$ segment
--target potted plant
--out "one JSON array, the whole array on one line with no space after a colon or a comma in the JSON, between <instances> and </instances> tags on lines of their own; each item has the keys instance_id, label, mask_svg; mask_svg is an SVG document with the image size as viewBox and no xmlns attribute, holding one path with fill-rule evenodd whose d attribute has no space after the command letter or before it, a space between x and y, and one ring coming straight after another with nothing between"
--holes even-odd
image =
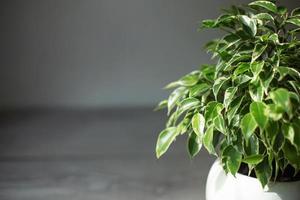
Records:
<instances>
[{"instance_id":1,"label":"potted plant","mask_svg":"<svg viewBox=\"0 0 300 200\"><path fill-rule=\"evenodd\" d=\"M300 200L300 194L300 85L300 42L299 38L300 28L300 7L290 12L283 6L279 6L277 1L262 1L258 0L244 6L233 6L229 9L224 10L224 14L213 20L204 20L201 24L201 28L209 28L220 29L226 33L222 37L208 42L205 47L211 53L215 64L204 65L200 68L167 85L166 89L173 89L169 97L158 105L158 109L167 108L168 112L168 120L165 129L159 134L156 147L157 158L161 157L167 150L176 137L186 134L189 155L193 157L197 155L203 145L209 153L216 156L217 160L212 167L207 180L206 196L207 200L242 200L247 199L266 200Z\"/></svg>"}]
</instances>

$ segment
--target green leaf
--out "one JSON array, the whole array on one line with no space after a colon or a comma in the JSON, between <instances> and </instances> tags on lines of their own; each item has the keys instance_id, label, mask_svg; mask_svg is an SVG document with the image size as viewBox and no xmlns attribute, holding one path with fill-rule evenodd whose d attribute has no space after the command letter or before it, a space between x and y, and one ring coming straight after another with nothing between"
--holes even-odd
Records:
<instances>
[{"instance_id":1,"label":"green leaf","mask_svg":"<svg viewBox=\"0 0 300 200\"><path fill-rule=\"evenodd\" d=\"M171 144L175 139L178 134L177 131L176 127L170 127L162 131L159 135L156 146L156 154L157 158L161 157L168 149Z\"/></svg>"},{"instance_id":2,"label":"green leaf","mask_svg":"<svg viewBox=\"0 0 300 200\"><path fill-rule=\"evenodd\" d=\"M289 91L283 88L280 88L274 91L270 92L270 97L276 106L280 107L281 108L287 112L290 112L291 108L290 101L290 95Z\"/></svg>"},{"instance_id":3,"label":"green leaf","mask_svg":"<svg viewBox=\"0 0 300 200\"><path fill-rule=\"evenodd\" d=\"M249 93L251 97L253 100L254 101L262 101L264 96L264 87L263 89L262 84L257 85L259 86L251 85L249 87ZM255 80L254 78L253 80Z\"/></svg>"},{"instance_id":4,"label":"green leaf","mask_svg":"<svg viewBox=\"0 0 300 200\"><path fill-rule=\"evenodd\" d=\"M259 75L263 69L265 63L264 62L264 61L260 62L252 62L250 66L252 74L253 74L253 81L251 82L255 82L257 79Z\"/></svg>"},{"instance_id":5,"label":"green leaf","mask_svg":"<svg viewBox=\"0 0 300 200\"><path fill-rule=\"evenodd\" d=\"M246 114L243 118L242 117L240 128L241 126L241 129L246 141L248 141L251 136L254 132L257 127L257 124L254 118L251 113Z\"/></svg>"},{"instance_id":6,"label":"green leaf","mask_svg":"<svg viewBox=\"0 0 300 200\"><path fill-rule=\"evenodd\" d=\"M298 18L291 18L285 21L288 23L289 23L293 24L297 26L300 26L300 19Z\"/></svg>"},{"instance_id":7,"label":"green leaf","mask_svg":"<svg viewBox=\"0 0 300 200\"><path fill-rule=\"evenodd\" d=\"M274 146L277 135L278 137L279 127L278 122L269 120L269 121L266 128L265 132L267 141L269 142L272 147Z\"/></svg>"},{"instance_id":8,"label":"green leaf","mask_svg":"<svg viewBox=\"0 0 300 200\"><path fill-rule=\"evenodd\" d=\"M199 113L198 113L194 114L194 115L192 119L192 127L194 131L198 136L202 137L204 134L205 123L205 119L203 115Z\"/></svg>"},{"instance_id":9,"label":"green leaf","mask_svg":"<svg viewBox=\"0 0 300 200\"><path fill-rule=\"evenodd\" d=\"M300 8L299 7L294 9L293 9L291 13L291 16L300 16Z\"/></svg>"},{"instance_id":10,"label":"green leaf","mask_svg":"<svg viewBox=\"0 0 300 200\"><path fill-rule=\"evenodd\" d=\"M226 147L222 153L222 156L226 158L225 159L226 163L225 164L230 173L235 176L235 175L239 169L241 164L242 158L242 154L235 148L231 145L230 145Z\"/></svg>"},{"instance_id":11,"label":"green leaf","mask_svg":"<svg viewBox=\"0 0 300 200\"><path fill-rule=\"evenodd\" d=\"M268 105L267 106L266 113L268 117L275 121L277 121L281 119L283 114L283 110L275 105L276 104L270 104Z\"/></svg>"},{"instance_id":12,"label":"green leaf","mask_svg":"<svg viewBox=\"0 0 300 200\"><path fill-rule=\"evenodd\" d=\"M185 99L180 102L179 104L178 113L179 113L178 115L182 114L184 112L196 107L200 105L200 101L198 99L191 97L186 99Z\"/></svg>"},{"instance_id":13,"label":"green leaf","mask_svg":"<svg viewBox=\"0 0 300 200\"><path fill-rule=\"evenodd\" d=\"M283 80L283 78L284 78L288 75L292 77L296 80L300 80L300 73L295 69L287 67L277 67L276 69L280 75L279 81Z\"/></svg>"},{"instance_id":14,"label":"green leaf","mask_svg":"<svg viewBox=\"0 0 300 200\"><path fill-rule=\"evenodd\" d=\"M168 113L169 115L171 111L175 106L176 104L180 99L182 97L187 93L187 89L184 87L180 87L176 89L170 94L170 95L168 99Z\"/></svg>"},{"instance_id":15,"label":"green leaf","mask_svg":"<svg viewBox=\"0 0 300 200\"><path fill-rule=\"evenodd\" d=\"M252 2L248 5L252 6L256 6L261 7L270 11L274 13L277 13L277 8L275 4L269 1L256 1Z\"/></svg>"},{"instance_id":16,"label":"green leaf","mask_svg":"<svg viewBox=\"0 0 300 200\"><path fill-rule=\"evenodd\" d=\"M269 20L274 21L274 18L272 17L273 16L267 13L260 13L256 15L255 14L254 18L262 20Z\"/></svg>"},{"instance_id":17,"label":"green leaf","mask_svg":"<svg viewBox=\"0 0 300 200\"><path fill-rule=\"evenodd\" d=\"M266 105L262 102L252 102L250 106L250 111L253 117L258 125L261 129L264 129L267 124L268 120L268 119L265 113L266 107Z\"/></svg>"},{"instance_id":18,"label":"green leaf","mask_svg":"<svg viewBox=\"0 0 300 200\"><path fill-rule=\"evenodd\" d=\"M237 97L237 99L236 99L231 103L233 104L228 110L227 115L228 123L229 125L236 114L241 105L242 101L243 103L244 97Z\"/></svg>"},{"instance_id":19,"label":"green leaf","mask_svg":"<svg viewBox=\"0 0 300 200\"><path fill-rule=\"evenodd\" d=\"M214 83L213 88L213 92L216 99L217 99L218 94L220 90L223 85L228 79L227 77L219 77Z\"/></svg>"},{"instance_id":20,"label":"green leaf","mask_svg":"<svg viewBox=\"0 0 300 200\"><path fill-rule=\"evenodd\" d=\"M263 161L264 157L263 155L257 154L258 155L253 155L245 157L243 160L243 162L244 162L251 165L256 165Z\"/></svg>"},{"instance_id":21,"label":"green leaf","mask_svg":"<svg viewBox=\"0 0 300 200\"><path fill-rule=\"evenodd\" d=\"M282 126L282 130L284 137L288 140L289 140L290 143L294 145L295 132L293 126L291 124L283 123Z\"/></svg>"},{"instance_id":22,"label":"green leaf","mask_svg":"<svg viewBox=\"0 0 300 200\"><path fill-rule=\"evenodd\" d=\"M224 119L222 115L217 115L214 119L213 123L215 128L220 132L224 134L225 135L227 135L226 126L225 128L225 123Z\"/></svg>"},{"instance_id":23,"label":"green leaf","mask_svg":"<svg viewBox=\"0 0 300 200\"><path fill-rule=\"evenodd\" d=\"M294 141L294 145L298 151L298 154L300 154L300 136L299 132L296 133L298 134L295 134ZM293 123L293 128L294 130L299 131L300 129L300 119L298 118L294 120Z\"/></svg>"},{"instance_id":24,"label":"green leaf","mask_svg":"<svg viewBox=\"0 0 300 200\"><path fill-rule=\"evenodd\" d=\"M217 21L218 20L214 20L208 19L210 20L203 20L202 23L202 28L216 28L218 24Z\"/></svg>"},{"instance_id":25,"label":"green leaf","mask_svg":"<svg viewBox=\"0 0 300 200\"><path fill-rule=\"evenodd\" d=\"M194 97L202 95L208 90L209 90L211 86L206 83L200 83L202 84L198 84L194 86L190 89L189 95L190 97Z\"/></svg>"},{"instance_id":26,"label":"green leaf","mask_svg":"<svg viewBox=\"0 0 300 200\"><path fill-rule=\"evenodd\" d=\"M216 154L215 151L214 144L213 146L214 134L214 128L212 125L208 127L204 135L203 140L203 144L204 146L210 154Z\"/></svg>"},{"instance_id":27,"label":"green leaf","mask_svg":"<svg viewBox=\"0 0 300 200\"><path fill-rule=\"evenodd\" d=\"M168 105L168 100L164 100L162 101L158 104L154 110L155 111L156 111L166 108Z\"/></svg>"},{"instance_id":28,"label":"green leaf","mask_svg":"<svg viewBox=\"0 0 300 200\"><path fill-rule=\"evenodd\" d=\"M263 54L267 47L267 45L263 45L259 43L257 45L256 43L252 56L252 62L256 61L259 57Z\"/></svg>"},{"instance_id":29,"label":"green leaf","mask_svg":"<svg viewBox=\"0 0 300 200\"><path fill-rule=\"evenodd\" d=\"M237 77L237 76L246 72L250 69L250 63L241 63L234 71L234 76Z\"/></svg>"},{"instance_id":30,"label":"green leaf","mask_svg":"<svg viewBox=\"0 0 300 200\"><path fill-rule=\"evenodd\" d=\"M272 173L272 169L270 165L269 164L267 156L266 158L265 156L264 160L255 167L255 172L256 176L259 180L261 183L263 188L269 183Z\"/></svg>"},{"instance_id":31,"label":"green leaf","mask_svg":"<svg viewBox=\"0 0 300 200\"><path fill-rule=\"evenodd\" d=\"M232 101L237 91L237 87L230 87L228 88L227 88L225 92L224 99L223 103L227 111L228 107Z\"/></svg>"},{"instance_id":32,"label":"green leaf","mask_svg":"<svg viewBox=\"0 0 300 200\"><path fill-rule=\"evenodd\" d=\"M201 138L196 134L197 133L192 132L189 137L188 142L188 150L191 157L195 157L199 152L201 150L202 144Z\"/></svg>"},{"instance_id":33,"label":"green leaf","mask_svg":"<svg viewBox=\"0 0 300 200\"><path fill-rule=\"evenodd\" d=\"M210 102L206 105L205 112L205 119L207 123L213 121L217 116L221 114L221 112L223 109L224 108L222 104L214 101L211 102Z\"/></svg>"},{"instance_id":34,"label":"green leaf","mask_svg":"<svg viewBox=\"0 0 300 200\"><path fill-rule=\"evenodd\" d=\"M287 159L288 161L294 168L299 169L300 169L300 162L299 155L295 146L294 146L288 141L286 141L283 148L284 155Z\"/></svg>"},{"instance_id":35,"label":"green leaf","mask_svg":"<svg viewBox=\"0 0 300 200\"><path fill-rule=\"evenodd\" d=\"M242 23L244 26L244 28L245 32L252 36L255 36L257 32L257 30L256 21L252 19L245 15L240 15L239 18Z\"/></svg>"}]
</instances>

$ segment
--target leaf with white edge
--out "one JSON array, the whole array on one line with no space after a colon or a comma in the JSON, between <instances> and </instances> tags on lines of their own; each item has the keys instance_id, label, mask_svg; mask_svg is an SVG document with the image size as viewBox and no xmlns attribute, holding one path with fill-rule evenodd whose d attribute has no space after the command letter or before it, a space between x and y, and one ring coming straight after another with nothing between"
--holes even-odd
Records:
<instances>
[{"instance_id":1,"label":"leaf with white edge","mask_svg":"<svg viewBox=\"0 0 300 200\"><path fill-rule=\"evenodd\" d=\"M244 99L244 97L239 97L231 103L233 104L228 110L227 115L228 123L230 124L232 120L236 114L242 103Z\"/></svg>"},{"instance_id":2,"label":"leaf with white edge","mask_svg":"<svg viewBox=\"0 0 300 200\"><path fill-rule=\"evenodd\" d=\"M268 117L266 116L265 111L267 106L262 102L252 102L250 106L250 111L253 117L260 128L263 129L266 127L268 121Z\"/></svg>"},{"instance_id":3,"label":"leaf with white edge","mask_svg":"<svg viewBox=\"0 0 300 200\"><path fill-rule=\"evenodd\" d=\"M222 87L224 83L228 80L230 79L227 77L219 77L214 83L213 88L213 92L216 99L217 99L217 98L219 91Z\"/></svg>"},{"instance_id":4,"label":"leaf with white edge","mask_svg":"<svg viewBox=\"0 0 300 200\"><path fill-rule=\"evenodd\" d=\"M156 111L166 108L168 105L168 100L164 100L160 102L159 103L154 110L155 111Z\"/></svg>"},{"instance_id":5,"label":"leaf with white edge","mask_svg":"<svg viewBox=\"0 0 300 200\"><path fill-rule=\"evenodd\" d=\"M254 79L256 80L263 69L265 63L264 62L264 61L260 62L255 62L251 63L250 68L253 75L253 79Z\"/></svg>"},{"instance_id":6,"label":"leaf with white edge","mask_svg":"<svg viewBox=\"0 0 300 200\"><path fill-rule=\"evenodd\" d=\"M225 157L226 164L225 164L230 173L235 176L235 175L238 171L240 167L242 160L242 154L235 148L231 145L230 145L226 147L222 153L222 157Z\"/></svg>"},{"instance_id":7,"label":"leaf with white edge","mask_svg":"<svg viewBox=\"0 0 300 200\"><path fill-rule=\"evenodd\" d=\"M203 115L199 113L198 113L194 114L194 115L192 119L192 127L194 131L198 136L202 137L204 134L205 123L205 119Z\"/></svg>"},{"instance_id":8,"label":"leaf with white edge","mask_svg":"<svg viewBox=\"0 0 300 200\"><path fill-rule=\"evenodd\" d=\"M267 104L267 109L265 110L265 114L270 118L275 121L277 121L281 119L283 115L283 111L284 112L281 108L278 107L274 104L269 104L268 106Z\"/></svg>"},{"instance_id":9,"label":"leaf with white edge","mask_svg":"<svg viewBox=\"0 0 300 200\"><path fill-rule=\"evenodd\" d=\"M241 122L240 127L245 138L246 142L248 141L252 134L254 134L255 129L257 128L257 124L254 118L251 113L246 114L242 119Z\"/></svg>"},{"instance_id":10,"label":"leaf with white edge","mask_svg":"<svg viewBox=\"0 0 300 200\"><path fill-rule=\"evenodd\" d=\"M297 149L297 150L300 155L300 134L298 133L299 134L295 134L294 139L294 144ZM293 129L296 130L300 130L300 118L298 118L294 120L292 126L293 124Z\"/></svg>"},{"instance_id":11,"label":"leaf with white edge","mask_svg":"<svg viewBox=\"0 0 300 200\"><path fill-rule=\"evenodd\" d=\"M295 69L288 67L280 67L282 66L276 68L276 69L280 75L279 81L283 80L287 75L291 76L292 77L296 80L300 80L300 73Z\"/></svg>"},{"instance_id":12,"label":"leaf with white edge","mask_svg":"<svg viewBox=\"0 0 300 200\"><path fill-rule=\"evenodd\" d=\"M276 106L280 107L281 108L287 112L291 112L290 95L289 91L283 88L280 88L274 91L270 92L270 97Z\"/></svg>"},{"instance_id":13,"label":"leaf with white edge","mask_svg":"<svg viewBox=\"0 0 300 200\"><path fill-rule=\"evenodd\" d=\"M263 155L257 154L258 155L253 155L245 157L243 160L243 162L244 162L251 165L256 165L263 161L264 157Z\"/></svg>"},{"instance_id":14,"label":"leaf with white edge","mask_svg":"<svg viewBox=\"0 0 300 200\"><path fill-rule=\"evenodd\" d=\"M267 45L265 45L258 43L257 45L256 43L252 56L252 62L256 61L259 57L263 54L267 47Z\"/></svg>"},{"instance_id":15,"label":"leaf with white edge","mask_svg":"<svg viewBox=\"0 0 300 200\"><path fill-rule=\"evenodd\" d=\"M272 33L274 34L270 35L268 39L271 41L272 41L276 44L277 44L281 43L279 41L279 37L277 33Z\"/></svg>"},{"instance_id":16,"label":"leaf with white edge","mask_svg":"<svg viewBox=\"0 0 300 200\"><path fill-rule=\"evenodd\" d=\"M300 7L293 9L291 13L291 16L300 16Z\"/></svg>"},{"instance_id":17,"label":"leaf with white edge","mask_svg":"<svg viewBox=\"0 0 300 200\"><path fill-rule=\"evenodd\" d=\"M189 153L192 158L196 156L199 152L201 150L202 144L201 137L199 137L196 133L192 132L189 136L188 143L188 149Z\"/></svg>"},{"instance_id":18,"label":"leaf with white edge","mask_svg":"<svg viewBox=\"0 0 300 200\"><path fill-rule=\"evenodd\" d=\"M300 19L298 18L291 18L285 21L288 23L290 23L297 26L300 26Z\"/></svg>"},{"instance_id":19,"label":"leaf with white edge","mask_svg":"<svg viewBox=\"0 0 300 200\"><path fill-rule=\"evenodd\" d=\"M239 65L238 66L234 71L234 76L237 77L237 76L246 72L250 69L250 63L242 63Z\"/></svg>"},{"instance_id":20,"label":"leaf with white edge","mask_svg":"<svg viewBox=\"0 0 300 200\"><path fill-rule=\"evenodd\" d=\"M239 18L243 25L244 25L245 33L246 31L249 35L254 36L255 36L257 32L257 28L256 21L253 19L252 19L245 15L240 15Z\"/></svg>"},{"instance_id":21,"label":"leaf with white edge","mask_svg":"<svg viewBox=\"0 0 300 200\"><path fill-rule=\"evenodd\" d=\"M257 6L268 10L274 13L277 13L277 6L273 3L269 1L255 1L253 2L252 2L248 5L253 6Z\"/></svg>"},{"instance_id":22,"label":"leaf with white edge","mask_svg":"<svg viewBox=\"0 0 300 200\"><path fill-rule=\"evenodd\" d=\"M266 127L265 132L266 137L267 141L272 145L270 146L274 146L276 137L278 136L279 128L278 122L270 120L269 121Z\"/></svg>"},{"instance_id":23,"label":"leaf with white edge","mask_svg":"<svg viewBox=\"0 0 300 200\"><path fill-rule=\"evenodd\" d=\"M295 146L293 145L288 141L286 141L283 148L284 155L292 166L297 169L300 169L300 162L299 155Z\"/></svg>"},{"instance_id":24,"label":"leaf with white edge","mask_svg":"<svg viewBox=\"0 0 300 200\"><path fill-rule=\"evenodd\" d=\"M261 85L261 84L257 86L253 85L250 85L249 88L249 93L253 101L262 101L264 96L264 89Z\"/></svg>"},{"instance_id":25,"label":"leaf with white edge","mask_svg":"<svg viewBox=\"0 0 300 200\"><path fill-rule=\"evenodd\" d=\"M210 154L214 154L214 155L216 154L215 149L213 144L214 136L214 128L212 125L208 127L204 135L203 140L203 144L205 148L206 148L209 153Z\"/></svg>"},{"instance_id":26,"label":"leaf with white edge","mask_svg":"<svg viewBox=\"0 0 300 200\"><path fill-rule=\"evenodd\" d=\"M156 146L156 154L157 158L161 157L168 149L171 144L175 139L178 134L176 127L170 127L162 131L159 135Z\"/></svg>"},{"instance_id":27,"label":"leaf with white edge","mask_svg":"<svg viewBox=\"0 0 300 200\"><path fill-rule=\"evenodd\" d=\"M184 112L189 110L190 109L194 108L200 105L200 100L199 100L195 98L191 97L186 99L185 99L180 102L179 105L178 111L179 115L180 115Z\"/></svg>"},{"instance_id":28,"label":"leaf with white edge","mask_svg":"<svg viewBox=\"0 0 300 200\"><path fill-rule=\"evenodd\" d=\"M237 87L230 87L226 89L224 96L223 104L224 104L226 111L228 108L228 107L232 101L237 91Z\"/></svg>"},{"instance_id":29,"label":"leaf with white edge","mask_svg":"<svg viewBox=\"0 0 300 200\"><path fill-rule=\"evenodd\" d=\"M256 15L254 15L254 18L262 20L269 20L274 21L274 20L273 16L267 13L260 13Z\"/></svg>"},{"instance_id":30,"label":"leaf with white edge","mask_svg":"<svg viewBox=\"0 0 300 200\"><path fill-rule=\"evenodd\" d=\"M215 101L211 101L213 102L209 102L206 106L205 111L205 117L206 123L213 121L216 116L220 115L222 110L224 109L223 104L220 103Z\"/></svg>"},{"instance_id":31,"label":"leaf with white edge","mask_svg":"<svg viewBox=\"0 0 300 200\"><path fill-rule=\"evenodd\" d=\"M224 119L222 115L217 115L214 119L213 123L215 128L220 132L224 134L225 135L227 135L227 133Z\"/></svg>"},{"instance_id":32,"label":"leaf with white edge","mask_svg":"<svg viewBox=\"0 0 300 200\"><path fill-rule=\"evenodd\" d=\"M295 132L293 126L291 124L283 123L282 126L282 131L285 138L291 142L291 144L295 145L294 144Z\"/></svg>"},{"instance_id":33,"label":"leaf with white edge","mask_svg":"<svg viewBox=\"0 0 300 200\"><path fill-rule=\"evenodd\" d=\"M267 185L271 177L272 173L272 169L270 165L269 164L268 159L266 156L263 161L257 165L254 169L255 169L255 172L256 176L260 182L263 188Z\"/></svg>"},{"instance_id":34,"label":"leaf with white edge","mask_svg":"<svg viewBox=\"0 0 300 200\"><path fill-rule=\"evenodd\" d=\"M202 84L198 84L192 87L189 92L189 96L191 97L195 97L201 95L202 95L208 90L209 90L211 86L206 83L200 83Z\"/></svg>"},{"instance_id":35,"label":"leaf with white edge","mask_svg":"<svg viewBox=\"0 0 300 200\"><path fill-rule=\"evenodd\" d=\"M171 111L175 106L176 104L180 99L182 97L187 93L187 91L185 87L180 87L176 89L170 94L170 95L168 99L168 113L169 115Z\"/></svg>"}]
</instances>

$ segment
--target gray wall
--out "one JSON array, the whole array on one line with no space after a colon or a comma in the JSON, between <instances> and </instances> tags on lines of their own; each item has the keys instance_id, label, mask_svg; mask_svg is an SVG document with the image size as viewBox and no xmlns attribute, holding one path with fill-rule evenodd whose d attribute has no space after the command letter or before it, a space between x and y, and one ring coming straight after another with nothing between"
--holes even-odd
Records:
<instances>
[{"instance_id":1,"label":"gray wall","mask_svg":"<svg viewBox=\"0 0 300 200\"><path fill-rule=\"evenodd\" d=\"M14 1L9 0L0 2L0 23L1 27L0 38L0 106L18 107L35 106L113 106L152 105L168 94L160 89L163 85L194 69L198 68L199 64L209 62L209 58L201 48L207 39L215 37L215 33L204 31L200 33L196 32L197 21L217 16L219 8L234 2L243 3L249 1L219 0L100 0L38 0Z\"/></svg>"}]
</instances>

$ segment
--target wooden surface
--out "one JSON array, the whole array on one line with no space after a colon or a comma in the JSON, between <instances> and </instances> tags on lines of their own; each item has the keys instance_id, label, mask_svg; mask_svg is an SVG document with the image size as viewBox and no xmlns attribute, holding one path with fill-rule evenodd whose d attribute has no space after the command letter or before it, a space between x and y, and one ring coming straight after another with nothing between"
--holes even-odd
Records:
<instances>
[{"instance_id":1,"label":"wooden surface","mask_svg":"<svg viewBox=\"0 0 300 200\"><path fill-rule=\"evenodd\" d=\"M213 160L203 151L195 160L190 160L186 152L185 137L179 138L171 148L169 153L160 160L156 160L154 156L154 148L157 134L163 126L165 118L163 113L153 113L151 109L121 109L93 111L39 110L32 111L4 112L0 114L0 200L146 200L204 200L205 182L208 171Z\"/></svg>"}]
</instances>

